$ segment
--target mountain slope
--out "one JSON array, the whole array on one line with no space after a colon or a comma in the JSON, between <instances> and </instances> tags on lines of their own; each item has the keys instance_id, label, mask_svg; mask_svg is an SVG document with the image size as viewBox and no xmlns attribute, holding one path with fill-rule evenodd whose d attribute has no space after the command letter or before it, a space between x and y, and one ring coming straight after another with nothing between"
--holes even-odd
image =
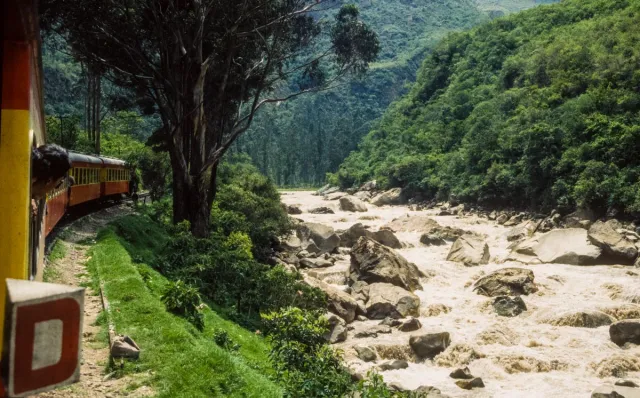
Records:
<instances>
[{"instance_id":1,"label":"mountain slope","mask_svg":"<svg viewBox=\"0 0 640 398\"><path fill-rule=\"evenodd\" d=\"M469 28L491 18L537 5L541 0L434 0L367 0L354 2L359 6L363 20L375 29L380 38L382 50L378 61L363 80L353 82L328 92L308 96L283 104L261 113L250 132L240 140L237 148L250 154L263 173L268 174L281 185L318 184L325 180L325 172L334 171L365 134L370 130L372 121L380 117L391 102L406 92L407 85L415 80L415 74L425 56L435 44L450 32Z\"/></svg>"},{"instance_id":2,"label":"mountain slope","mask_svg":"<svg viewBox=\"0 0 640 398\"><path fill-rule=\"evenodd\" d=\"M425 61L410 92L388 110L377 127L366 136L357 151L351 154L331 179L343 186L357 185L367 179L376 178L385 186L400 186L426 197L446 198L453 194L461 199L491 205L508 205L537 208L586 206L602 213L608 210L640 213L640 114L640 51L636 44L640 38L640 27L637 22L640 11L640 1L567 0L557 5L538 8L489 23L466 33L453 34L442 42Z\"/></svg>"}]
</instances>

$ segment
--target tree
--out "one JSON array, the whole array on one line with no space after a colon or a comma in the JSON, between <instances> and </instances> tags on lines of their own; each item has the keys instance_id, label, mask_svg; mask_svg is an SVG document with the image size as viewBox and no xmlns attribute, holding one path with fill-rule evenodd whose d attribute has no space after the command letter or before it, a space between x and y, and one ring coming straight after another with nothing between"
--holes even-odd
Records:
<instances>
[{"instance_id":1,"label":"tree","mask_svg":"<svg viewBox=\"0 0 640 398\"><path fill-rule=\"evenodd\" d=\"M99 64L104 74L120 85L134 89L141 99L153 100L163 124L159 132L169 151L173 174L173 221L190 220L193 234L200 237L208 234L211 206L215 196L217 165L233 142L250 127L258 110L267 104L282 102L303 94L333 87L349 74L364 73L379 51L378 38L372 30L358 19L358 9L353 5L343 6L332 21L318 18L317 11L333 2L327 0L43 0L41 4L44 26L67 36L77 56L92 65Z\"/></svg>"}]
</instances>

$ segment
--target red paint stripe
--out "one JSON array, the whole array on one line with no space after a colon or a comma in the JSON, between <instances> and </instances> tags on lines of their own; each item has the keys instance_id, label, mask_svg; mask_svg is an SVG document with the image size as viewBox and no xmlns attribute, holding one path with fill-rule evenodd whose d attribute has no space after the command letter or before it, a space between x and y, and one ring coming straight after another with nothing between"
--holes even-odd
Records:
<instances>
[{"instance_id":1,"label":"red paint stripe","mask_svg":"<svg viewBox=\"0 0 640 398\"><path fill-rule=\"evenodd\" d=\"M1 108L8 110L29 110L30 96L30 45L26 42L4 41L2 77L2 99Z\"/></svg>"}]
</instances>

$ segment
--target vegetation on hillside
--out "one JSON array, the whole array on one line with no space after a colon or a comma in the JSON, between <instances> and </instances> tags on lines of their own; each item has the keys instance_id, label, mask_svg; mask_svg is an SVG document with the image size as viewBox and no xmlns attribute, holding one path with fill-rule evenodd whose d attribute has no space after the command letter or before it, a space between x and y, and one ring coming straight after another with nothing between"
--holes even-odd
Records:
<instances>
[{"instance_id":1,"label":"vegetation on hillside","mask_svg":"<svg viewBox=\"0 0 640 398\"><path fill-rule=\"evenodd\" d=\"M254 162L264 174L268 175L280 186L319 186L324 182L326 173L336 171L342 162L372 127L372 123L382 115L390 103L406 92L407 85L414 81L416 72L425 56L436 44L450 32L470 28L477 24L505 14L553 1L515 0L438 0L434 1L400 0L368 1L355 1L361 10L362 18L379 34L381 49L380 56L363 79L355 80L330 91L302 97L263 111L256 118L253 128L239 140L236 149L250 154Z\"/></svg>"},{"instance_id":2,"label":"vegetation on hillside","mask_svg":"<svg viewBox=\"0 0 640 398\"><path fill-rule=\"evenodd\" d=\"M640 140L640 76L638 72L640 28L637 22L640 14L640 1L568 0L556 5L541 7L489 23L469 32L452 34L442 42L425 61L409 94L393 105L378 124L329 180L344 187L356 186L370 179L376 179L385 187L404 187L408 193L430 198L446 199L453 196L461 200L492 206L516 206L537 209L588 207L602 214L608 210L640 214L640 155L637 144Z\"/></svg>"}]
</instances>

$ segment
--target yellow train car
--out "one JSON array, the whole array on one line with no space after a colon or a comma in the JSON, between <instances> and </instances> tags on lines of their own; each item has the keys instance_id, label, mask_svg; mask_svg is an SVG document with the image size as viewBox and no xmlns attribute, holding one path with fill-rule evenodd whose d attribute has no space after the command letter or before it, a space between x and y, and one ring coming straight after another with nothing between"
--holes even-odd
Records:
<instances>
[{"instance_id":1,"label":"yellow train car","mask_svg":"<svg viewBox=\"0 0 640 398\"><path fill-rule=\"evenodd\" d=\"M44 235L43 231L44 213L33 214L31 203L31 149L45 143L46 135L44 122L41 56L41 44L38 21L37 2L33 0L2 0L2 43L0 47L0 82L1 102L0 125L0 323L0 339L2 351L0 396L27 396L77 381L79 375L84 289L41 283Z\"/></svg>"}]
</instances>

